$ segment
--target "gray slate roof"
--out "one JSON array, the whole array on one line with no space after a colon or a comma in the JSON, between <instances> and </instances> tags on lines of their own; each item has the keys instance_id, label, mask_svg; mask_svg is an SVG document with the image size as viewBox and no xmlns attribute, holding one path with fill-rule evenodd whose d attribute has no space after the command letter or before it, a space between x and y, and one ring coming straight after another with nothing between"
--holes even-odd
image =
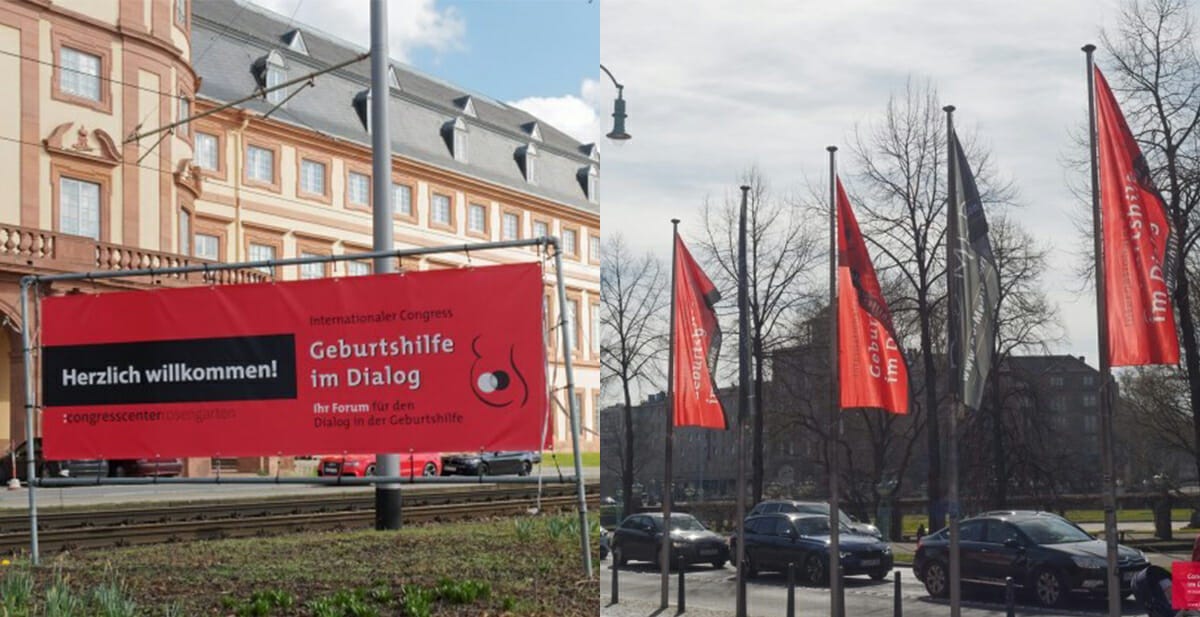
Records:
<instances>
[{"instance_id":1,"label":"gray slate roof","mask_svg":"<svg viewBox=\"0 0 1200 617\"><path fill-rule=\"evenodd\" d=\"M402 63L393 63L400 90L392 89L389 108L393 150L396 154L598 214L599 206L588 201L581 174L590 165L595 144L582 144L531 114L420 73ZM198 0L192 3L192 64L202 80L198 96L221 102L233 101L252 93L259 87L250 69L253 63L275 49L284 57L288 80L348 60L367 51L367 41L356 46L241 0ZM351 104L356 94L370 86L369 61L365 60L321 77L272 114L272 118L370 147L370 140ZM528 184L518 163L518 151L531 141L527 126L536 121L543 141L537 142L537 184ZM443 126L461 116L468 126L468 163L455 161L443 133ZM285 35L297 28L302 34L309 56L294 52L285 45ZM267 112L273 106L263 99L254 99L239 106L259 112ZM477 118L464 117L457 101L470 95Z\"/></svg>"}]
</instances>

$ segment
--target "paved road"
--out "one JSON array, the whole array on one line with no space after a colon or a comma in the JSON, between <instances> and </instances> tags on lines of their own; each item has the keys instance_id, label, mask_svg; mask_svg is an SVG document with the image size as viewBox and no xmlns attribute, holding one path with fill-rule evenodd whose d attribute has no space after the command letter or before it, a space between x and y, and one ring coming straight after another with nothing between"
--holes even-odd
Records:
<instances>
[{"instance_id":1,"label":"paved road","mask_svg":"<svg viewBox=\"0 0 1200 617\"><path fill-rule=\"evenodd\" d=\"M622 569L619 575L621 603L611 605L611 560L601 561L601 615L612 617L650 616L658 610L661 578L650 566L632 565ZM732 566L716 570L709 567L692 566L686 573L687 609L696 617L732 613L736 591ZM858 617L889 617L893 616L894 582L890 579L876 583L865 577L847 577L846 582L846 614ZM764 574L747 585L748 613L754 617L774 617L786 613L786 577L776 574ZM930 599L908 568L901 568L901 595L904 615L908 617L944 617L948 612L948 602ZM1023 617L1078 616L1105 615L1106 605L1103 599L1074 598L1064 610L1048 611L1032 606L1018 594L1017 614ZM1002 589L979 588L970 590L965 594L963 615L967 617L1001 617L1005 614ZM798 586L796 590L796 615L829 614L829 588ZM1123 604L1123 615L1140 617L1146 614L1131 599ZM674 615L678 578L676 574L671 581L671 608L661 615Z\"/></svg>"},{"instance_id":2,"label":"paved road","mask_svg":"<svg viewBox=\"0 0 1200 617\"><path fill-rule=\"evenodd\" d=\"M371 486L347 487L312 485L279 484L231 485L227 484L183 485L81 486L63 488L37 488L37 498L39 507L115 504L149 502L176 502L233 499L263 498L302 495L327 495L341 493L369 492L374 490ZM28 489L6 490L0 484L0 509L25 509L28 505ZM416 485L403 487L403 492L418 492L430 486L445 487L457 486L441 484L437 485ZM599 478L599 468L584 467L584 477L593 480ZM229 474L238 477L251 477L244 474ZM558 478L547 473L545 479Z\"/></svg>"}]
</instances>

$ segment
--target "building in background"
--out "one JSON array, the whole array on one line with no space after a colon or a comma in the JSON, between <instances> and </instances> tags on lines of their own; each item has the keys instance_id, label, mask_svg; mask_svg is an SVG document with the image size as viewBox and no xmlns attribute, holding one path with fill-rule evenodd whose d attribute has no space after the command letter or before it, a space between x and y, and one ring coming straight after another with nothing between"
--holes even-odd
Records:
<instances>
[{"instance_id":1,"label":"building in background","mask_svg":"<svg viewBox=\"0 0 1200 617\"><path fill-rule=\"evenodd\" d=\"M10 188L0 206L0 307L4 328L0 346L0 445L24 436L18 278L29 273L61 273L367 252L372 244L370 136L358 119L371 95L367 60L226 109L220 106L363 54L365 49L240 0L16 0L0 4L0 80L10 88L0 120L0 185ZM556 236L562 240L576 390L586 449L598 450L599 340L599 154L594 144L582 144L526 112L396 64L389 69L396 248ZM222 274L220 283L367 274L372 266L367 260ZM455 253L401 261L400 269L411 271L540 260L529 248L470 254ZM155 280L141 278L43 288L45 294L210 284L196 274ZM557 449L570 448L565 393L558 390L552 438ZM551 322L559 315L552 260L546 266L546 308ZM241 469L275 472L275 458L239 461ZM548 379L555 388L566 387L560 363L552 359ZM133 137L215 109L209 115L139 139ZM561 352L557 330L547 335L550 358ZM209 461L192 460L188 473L208 473Z\"/></svg>"}]
</instances>

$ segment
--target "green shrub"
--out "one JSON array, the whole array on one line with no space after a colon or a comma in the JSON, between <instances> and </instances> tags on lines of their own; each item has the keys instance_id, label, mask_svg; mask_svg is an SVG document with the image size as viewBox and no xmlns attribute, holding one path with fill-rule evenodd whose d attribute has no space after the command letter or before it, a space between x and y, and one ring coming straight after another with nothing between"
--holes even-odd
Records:
<instances>
[{"instance_id":1,"label":"green shrub","mask_svg":"<svg viewBox=\"0 0 1200 617\"><path fill-rule=\"evenodd\" d=\"M56 573L53 583L46 589L45 617L85 617L84 612L85 604L82 599L73 592L66 580L60 573Z\"/></svg>"},{"instance_id":2,"label":"green shrub","mask_svg":"<svg viewBox=\"0 0 1200 617\"><path fill-rule=\"evenodd\" d=\"M429 617L432 610L433 592L415 585L403 585L402 592L403 597L402 602L404 613L407 617Z\"/></svg>"},{"instance_id":3,"label":"green shrub","mask_svg":"<svg viewBox=\"0 0 1200 617\"><path fill-rule=\"evenodd\" d=\"M447 578L440 579L434 591L436 597L454 604L470 604L481 598L487 598L490 594L490 585L485 582L471 580L457 581Z\"/></svg>"},{"instance_id":4,"label":"green shrub","mask_svg":"<svg viewBox=\"0 0 1200 617\"><path fill-rule=\"evenodd\" d=\"M537 525L536 519L528 518L519 518L514 521L516 537L523 542L529 542L534 538Z\"/></svg>"},{"instance_id":5,"label":"green shrub","mask_svg":"<svg viewBox=\"0 0 1200 617\"><path fill-rule=\"evenodd\" d=\"M8 617L28 617L30 613L33 594L33 579L27 570L14 568L7 571L0 580L0 607Z\"/></svg>"},{"instance_id":6,"label":"green shrub","mask_svg":"<svg viewBox=\"0 0 1200 617\"><path fill-rule=\"evenodd\" d=\"M137 613L136 602L127 596L126 590L122 581L115 579L109 582L101 584L92 591L92 603L102 617L135 617Z\"/></svg>"}]
</instances>

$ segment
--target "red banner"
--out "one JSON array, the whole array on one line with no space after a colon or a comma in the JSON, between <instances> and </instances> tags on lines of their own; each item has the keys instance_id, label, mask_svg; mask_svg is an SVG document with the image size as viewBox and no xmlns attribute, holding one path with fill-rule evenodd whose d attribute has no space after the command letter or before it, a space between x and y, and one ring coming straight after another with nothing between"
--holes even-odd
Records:
<instances>
[{"instance_id":1,"label":"red banner","mask_svg":"<svg viewBox=\"0 0 1200 617\"><path fill-rule=\"evenodd\" d=\"M1110 364L1116 366L1179 364L1179 350L1172 299L1174 270L1177 248L1167 209L1151 178L1148 166L1100 70L1095 68L1100 195L1103 226L1103 244Z\"/></svg>"},{"instance_id":2,"label":"red banner","mask_svg":"<svg viewBox=\"0 0 1200 617\"><path fill-rule=\"evenodd\" d=\"M840 388L840 404L842 408L877 408L900 414L908 413L909 393L907 365L897 342L890 314L848 198L839 178L837 182L838 230L838 348Z\"/></svg>"},{"instance_id":3,"label":"red banner","mask_svg":"<svg viewBox=\"0 0 1200 617\"><path fill-rule=\"evenodd\" d=\"M539 264L523 264L440 271L260 284L49 297L42 301L43 432L47 459L134 458L164 456L240 456L350 452L468 451L538 449L548 411L542 314L543 279Z\"/></svg>"},{"instance_id":4,"label":"red banner","mask_svg":"<svg viewBox=\"0 0 1200 617\"><path fill-rule=\"evenodd\" d=\"M718 397L712 374L720 339L720 327L713 307L720 297L719 292L691 255L680 237L676 234L674 285L675 303L674 326L675 330L673 380L673 418L676 426L695 426L726 430L727 424L723 407Z\"/></svg>"}]
</instances>

